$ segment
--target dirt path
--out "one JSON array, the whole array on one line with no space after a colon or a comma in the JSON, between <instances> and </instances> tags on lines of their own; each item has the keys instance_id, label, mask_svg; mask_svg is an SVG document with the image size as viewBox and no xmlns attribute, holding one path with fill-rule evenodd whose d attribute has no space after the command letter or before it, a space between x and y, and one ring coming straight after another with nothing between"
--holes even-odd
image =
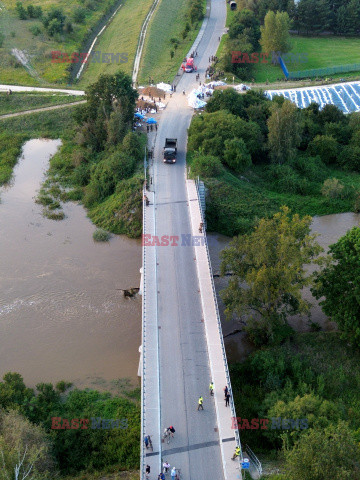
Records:
<instances>
[{"instance_id":1,"label":"dirt path","mask_svg":"<svg viewBox=\"0 0 360 480\"><path fill-rule=\"evenodd\" d=\"M10 114L0 115L0 120L13 117L30 114L39 112L58 109L77 105L81 104L86 103L86 100L81 100L83 101L73 102L71 103L52 106L29 110L13 113Z\"/></svg>"}]
</instances>

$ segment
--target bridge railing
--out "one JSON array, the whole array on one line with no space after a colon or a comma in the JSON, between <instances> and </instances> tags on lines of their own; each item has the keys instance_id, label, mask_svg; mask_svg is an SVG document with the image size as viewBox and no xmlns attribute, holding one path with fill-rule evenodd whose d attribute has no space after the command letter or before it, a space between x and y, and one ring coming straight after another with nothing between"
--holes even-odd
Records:
<instances>
[{"instance_id":1,"label":"bridge railing","mask_svg":"<svg viewBox=\"0 0 360 480\"><path fill-rule=\"evenodd\" d=\"M204 213L200 205L199 180L195 180L197 195L200 208L201 219L203 224L204 234L204 243L206 248L208 265L210 271L211 283L215 305L218 327L222 350L225 369L226 378L229 391L231 395L230 404L232 417L236 420L236 414L230 377L226 353L223 337L221 321L219 313L219 309L217 300L217 296L213 279L213 273L207 239L206 232ZM236 442L238 446L242 447L241 446L239 431L238 429L234 429ZM241 450L240 460L243 461L243 454L242 449Z\"/></svg>"},{"instance_id":2,"label":"bridge railing","mask_svg":"<svg viewBox=\"0 0 360 480\"><path fill-rule=\"evenodd\" d=\"M146 325L146 257L146 250L144 244L142 247L142 263L143 273L142 280L143 280L142 291L142 350L141 395L141 423L140 442L141 440L140 449L140 479L145 478L145 451L144 447L145 427L145 390L146 388L145 371L146 343L146 333L145 329ZM144 183L143 192L143 200L142 204L143 212L143 232L146 232L146 204L145 200L146 190L146 183ZM146 157L143 164L146 170Z\"/></svg>"}]
</instances>

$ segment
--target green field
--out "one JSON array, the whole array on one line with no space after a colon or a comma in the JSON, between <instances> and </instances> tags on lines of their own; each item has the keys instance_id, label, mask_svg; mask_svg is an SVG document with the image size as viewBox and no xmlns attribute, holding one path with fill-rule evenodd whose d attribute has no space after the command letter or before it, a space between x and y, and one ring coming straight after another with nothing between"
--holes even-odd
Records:
<instances>
[{"instance_id":1,"label":"green field","mask_svg":"<svg viewBox=\"0 0 360 480\"><path fill-rule=\"evenodd\" d=\"M37 19L20 20L14 11L16 0L3 0L4 9L0 10L0 30L5 36L3 46L0 50L0 58L1 64L0 83L31 85L48 84L63 84L67 82L69 63L52 63L51 52L57 50L68 53L79 52L84 42L110 7L114 4L114 0L104 0L100 2L88 2L84 5L80 0L64 0L60 2L56 0L23 0L25 9L29 4L41 6L45 14L51 6L61 7L65 13L67 21L71 21L74 31L70 34L55 35L51 37L45 32L41 21ZM73 12L77 7L91 5L91 9L87 7L85 24L78 24L73 21ZM13 48L23 52L27 60L26 68L18 61L12 53ZM36 36L29 30L37 25L41 29L41 33Z\"/></svg>"},{"instance_id":2,"label":"green field","mask_svg":"<svg viewBox=\"0 0 360 480\"><path fill-rule=\"evenodd\" d=\"M131 76L138 42L139 34L144 20L154 0L143 0L140 2L136 0L127 0L99 39L95 46L95 50L103 52L124 53L128 53L128 62L121 64L111 63L107 64L93 63L89 63L85 69L79 81L78 86L82 88L95 81L101 73L114 74L120 69Z\"/></svg>"},{"instance_id":3,"label":"green field","mask_svg":"<svg viewBox=\"0 0 360 480\"><path fill-rule=\"evenodd\" d=\"M201 22L195 29L191 30L185 40L182 39L181 33L184 29L186 22L185 16L188 0L162 0L154 14L149 25L145 42L139 73L139 82L149 83L149 75L156 83L160 81L171 83L179 68L183 59L188 52L197 35ZM174 57L171 59L170 53L172 46L170 42L170 38L175 38L179 40L179 45L175 52Z\"/></svg>"},{"instance_id":4,"label":"green field","mask_svg":"<svg viewBox=\"0 0 360 480\"><path fill-rule=\"evenodd\" d=\"M289 51L294 54L301 53L306 53L307 57L307 61L303 63L287 63L288 72L295 71L322 68L360 63L360 38L353 38L329 36L323 37L305 37L293 35L291 36L292 49ZM256 83L274 82L285 77L279 65L265 64L259 63L254 66L254 78ZM359 72L352 72L347 74L341 73L331 76L334 78L345 78L349 79L359 75Z\"/></svg>"},{"instance_id":5,"label":"green field","mask_svg":"<svg viewBox=\"0 0 360 480\"><path fill-rule=\"evenodd\" d=\"M31 92L32 93L23 93L13 92L10 96L6 93L0 92L0 115L19 112L39 108L69 103L79 101L80 97L78 96L62 94L47 94Z\"/></svg>"}]
</instances>

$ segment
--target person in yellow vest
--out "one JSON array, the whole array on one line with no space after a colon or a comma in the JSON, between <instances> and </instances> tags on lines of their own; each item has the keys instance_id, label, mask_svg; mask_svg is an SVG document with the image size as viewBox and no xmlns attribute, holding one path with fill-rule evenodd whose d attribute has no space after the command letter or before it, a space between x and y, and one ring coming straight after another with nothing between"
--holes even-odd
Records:
<instances>
[{"instance_id":1,"label":"person in yellow vest","mask_svg":"<svg viewBox=\"0 0 360 480\"><path fill-rule=\"evenodd\" d=\"M233 456L232 459L233 460L239 456L240 456L241 450L241 449L238 445L236 448Z\"/></svg>"},{"instance_id":2,"label":"person in yellow vest","mask_svg":"<svg viewBox=\"0 0 360 480\"><path fill-rule=\"evenodd\" d=\"M199 409L203 410L203 398L204 397L200 396L198 402L198 409L196 410L201 410Z\"/></svg>"},{"instance_id":3,"label":"person in yellow vest","mask_svg":"<svg viewBox=\"0 0 360 480\"><path fill-rule=\"evenodd\" d=\"M214 385L212 381L211 380L209 387L210 395L213 396L214 394Z\"/></svg>"}]
</instances>

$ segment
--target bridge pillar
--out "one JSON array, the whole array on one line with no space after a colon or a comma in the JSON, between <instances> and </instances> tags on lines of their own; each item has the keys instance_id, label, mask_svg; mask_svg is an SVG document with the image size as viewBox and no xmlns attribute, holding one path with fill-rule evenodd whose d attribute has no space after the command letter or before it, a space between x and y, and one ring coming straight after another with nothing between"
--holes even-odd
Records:
<instances>
[{"instance_id":1,"label":"bridge pillar","mask_svg":"<svg viewBox=\"0 0 360 480\"><path fill-rule=\"evenodd\" d=\"M142 377L142 362L143 360L142 355L143 357L142 350L142 345L140 345L139 348L140 357L139 361L138 372L138 377Z\"/></svg>"}]
</instances>

